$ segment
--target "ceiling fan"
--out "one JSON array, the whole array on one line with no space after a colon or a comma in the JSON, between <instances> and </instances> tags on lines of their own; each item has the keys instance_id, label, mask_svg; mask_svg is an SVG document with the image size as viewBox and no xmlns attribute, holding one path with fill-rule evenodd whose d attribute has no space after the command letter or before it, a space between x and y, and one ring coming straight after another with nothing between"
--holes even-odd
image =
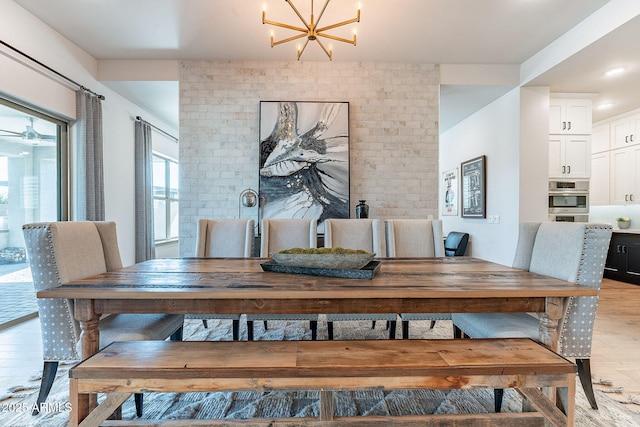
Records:
<instances>
[{"instance_id":1,"label":"ceiling fan","mask_svg":"<svg viewBox=\"0 0 640 427\"><path fill-rule=\"evenodd\" d=\"M57 135L50 135L42 134L36 131L33 126L36 119L35 117L27 117L30 123L26 125L26 130L22 132L16 132L16 131L0 129L0 137L19 137L24 140L35 141L41 140L46 141L53 141L57 140Z\"/></svg>"}]
</instances>

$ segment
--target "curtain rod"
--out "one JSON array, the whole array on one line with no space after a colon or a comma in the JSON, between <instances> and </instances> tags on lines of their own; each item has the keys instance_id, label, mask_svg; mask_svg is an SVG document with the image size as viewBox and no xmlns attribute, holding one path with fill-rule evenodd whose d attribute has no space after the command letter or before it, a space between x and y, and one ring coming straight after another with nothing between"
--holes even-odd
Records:
<instances>
[{"instance_id":1,"label":"curtain rod","mask_svg":"<svg viewBox=\"0 0 640 427\"><path fill-rule=\"evenodd\" d=\"M92 94L102 100L106 100L104 96L93 91L80 84L66 76L48 66L27 54L16 48L1 40L0 39L0 44L10 49L26 58L42 67L60 77L71 83L79 88Z\"/></svg>"},{"instance_id":2,"label":"curtain rod","mask_svg":"<svg viewBox=\"0 0 640 427\"><path fill-rule=\"evenodd\" d=\"M178 138L177 138L163 130L150 123L149 122L142 119L141 116L136 116L136 121L142 122L145 123L159 132L174 140L177 144L179 142Z\"/></svg>"}]
</instances>

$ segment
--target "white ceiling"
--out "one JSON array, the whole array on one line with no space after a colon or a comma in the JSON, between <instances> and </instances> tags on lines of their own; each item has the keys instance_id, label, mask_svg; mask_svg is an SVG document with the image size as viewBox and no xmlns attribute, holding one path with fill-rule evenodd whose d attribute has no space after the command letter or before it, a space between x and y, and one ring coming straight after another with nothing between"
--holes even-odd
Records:
<instances>
[{"instance_id":1,"label":"white ceiling","mask_svg":"<svg viewBox=\"0 0 640 427\"><path fill-rule=\"evenodd\" d=\"M361 0L362 5L361 22L356 25L358 36L357 47L333 41L333 61L357 62L361 61L451 64L521 64L609 1L608 0ZM14 0L19 4L97 59L295 60L295 41L271 48L269 41L270 26L261 24L261 11L265 3L267 19L298 25L298 19L284 0ZM640 17L536 79L532 84L549 85L553 91L598 93L593 103L609 98L620 106L607 112L594 111L594 120L601 120L618 112L640 107L640 55L637 48L640 43ZM139 103L177 127L178 105L178 87L176 82L122 82L104 82L134 102ZM509 89L502 86L442 86L441 129L446 128ZM358 0L334 0L327 8L320 24L327 25L355 17ZM635 76L618 87L601 79L603 70L617 63L629 64ZM326 61L326 56L316 44L310 44L301 60ZM293 0L303 16L308 20L311 0ZM350 38L354 24L328 33ZM276 40L293 35L286 30L275 29ZM316 0L316 19L325 0Z\"/></svg>"}]
</instances>

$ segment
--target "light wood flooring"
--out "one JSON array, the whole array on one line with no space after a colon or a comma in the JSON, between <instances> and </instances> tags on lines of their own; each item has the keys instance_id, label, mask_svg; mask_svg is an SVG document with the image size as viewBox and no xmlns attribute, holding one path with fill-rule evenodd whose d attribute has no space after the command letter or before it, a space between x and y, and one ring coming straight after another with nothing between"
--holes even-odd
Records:
<instances>
[{"instance_id":1,"label":"light wood flooring","mask_svg":"<svg viewBox=\"0 0 640 427\"><path fill-rule=\"evenodd\" d=\"M609 394L613 398L623 401L632 395L640 400L640 286L604 279L598 311L596 318L591 365L593 378L596 382L601 379L611 381L614 387L623 387L623 393ZM39 319L35 318L9 328L0 332L0 396L9 387L19 384L25 384L31 375L37 372L42 368ZM595 388L606 389L611 387L596 385Z\"/></svg>"},{"instance_id":2,"label":"light wood flooring","mask_svg":"<svg viewBox=\"0 0 640 427\"><path fill-rule=\"evenodd\" d=\"M623 401L631 395L640 400L640 285L635 285L604 279L603 281L595 325L591 362L592 376L595 382L601 379L610 380L614 387L623 387L623 393L609 394L612 398ZM610 387L596 385L595 388L606 389Z\"/></svg>"}]
</instances>

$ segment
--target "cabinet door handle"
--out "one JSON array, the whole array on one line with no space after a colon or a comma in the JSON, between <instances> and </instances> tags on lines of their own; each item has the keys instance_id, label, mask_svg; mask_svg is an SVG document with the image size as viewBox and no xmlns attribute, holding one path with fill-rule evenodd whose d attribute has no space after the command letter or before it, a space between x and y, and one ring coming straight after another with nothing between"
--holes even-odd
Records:
<instances>
[{"instance_id":1,"label":"cabinet door handle","mask_svg":"<svg viewBox=\"0 0 640 427\"><path fill-rule=\"evenodd\" d=\"M565 174L566 172L566 166L562 166L562 174Z\"/></svg>"},{"instance_id":2,"label":"cabinet door handle","mask_svg":"<svg viewBox=\"0 0 640 427\"><path fill-rule=\"evenodd\" d=\"M626 246L623 245L622 248L622 253L625 254L627 253Z\"/></svg>"},{"instance_id":3,"label":"cabinet door handle","mask_svg":"<svg viewBox=\"0 0 640 427\"><path fill-rule=\"evenodd\" d=\"M571 173L570 169L570 165L568 165L567 168L567 174L570 174Z\"/></svg>"},{"instance_id":4,"label":"cabinet door handle","mask_svg":"<svg viewBox=\"0 0 640 427\"><path fill-rule=\"evenodd\" d=\"M566 130L567 128L567 122L562 122L563 124L562 130Z\"/></svg>"},{"instance_id":5,"label":"cabinet door handle","mask_svg":"<svg viewBox=\"0 0 640 427\"><path fill-rule=\"evenodd\" d=\"M628 137L630 138L630 142L633 142L633 136L635 135L632 134Z\"/></svg>"},{"instance_id":6,"label":"cabinet door handle","mask_svg":"<svg viewBox=\"0 0 640 427\"><path fill-rule=\"evenodd\" d=\"M629 201L633 201L633 194L630 194L629 197Z\"/></svg>"},{"instance_id":7,"label":"cabinet door handle","mask_svg":"<svg viewBox=\"0 0 640 427\"><path fill-rule=\"evenodd\" d=\"M571 122L567 122L568 124L568 130L571 130Z\"/></svg>"},{"instance_id":8,"label":"cabinet door handle","mask_svg":"<svg viewBox=\"0 0 640 427\"><path fill-rule=\"evenodd\" d=\"M629 141L629 136L625 136L625 143L628 143Z\"/></svg>"},{"instance_id":9,"label":"cabinet door handle","mask_svg":"<svg viewBox=\"0 0 640 427\"><path fill-rule=\"evenodd\" d=\"M616 252L618 253L622 253L622 245L618 244L616 248Z\"/></svg>"},{"instance_id":10,"label":"cabinet door handle","mask_svg":"<svg viewBox=\"0 0 640 427\"><path fill-rule=\"evenodd\" d=\"M625 202L629 201L628 197L629 197L626 193L625 195Z\"/></svg>"}]
</instances>

